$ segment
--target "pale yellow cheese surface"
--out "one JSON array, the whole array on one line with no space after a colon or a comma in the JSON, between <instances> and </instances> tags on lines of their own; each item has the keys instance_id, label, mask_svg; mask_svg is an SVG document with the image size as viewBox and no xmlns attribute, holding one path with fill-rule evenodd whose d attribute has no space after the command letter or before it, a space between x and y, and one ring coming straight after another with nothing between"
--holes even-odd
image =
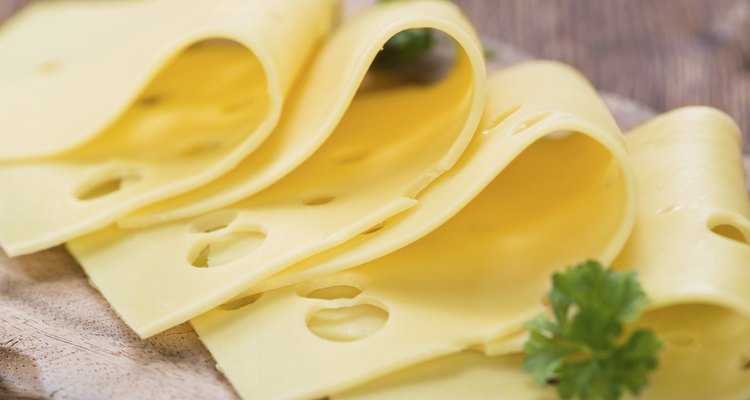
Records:
<instances>
[{"instance_id":1,"label":"pale yellow cheese surface","mask_svg":"<svg viewBox=\"0 0 750 400\"><path fill-rule=\"evenodd\" d=\"M0 242L7 254L18 255L44 249L105 226L143 206L198 187L226 173L263 142L278 121L283 100L301 69L331 25L336 1L303 0L198 0L194 1L158 0L85 2L83 1L34 2L0 30L0 173L0 227Z\"/></svg>"},{"instance_id":2,"label":"pale yellow cheese surface","mask_svg":"<svg viewBox=\"0 0 750 400\"><path fill-rule=\"evenodd\" d=\"M464 56L476 60L478 56L473 49L475 40L470 23L459 15L456 6L450 2L412 1L401 4L378 4L346 20L313 58L290 95L278 127L263 145L228 174L192 192L146 207L118 222L122 227L139 227L196 215L239 201L264 189L291 171L315 152L328 138L345 113L373 59L384 42L400 30L428 26L443 30L462 46L466 54L459 54L459 63L465 63ZM456 160L461 151L450 151L433 166L436 175L450 167ZM352 143L349 148L340 149L342 158L354 158L365 155L367 145ZM476 92L472 101L469 120L477 119L482 110L474 105L480 93ZM471 63L457 68L471 68L473 74L484 75L481 64ZM457 149L465 146L469 136L465 134L454 144ZM398 116L384 116L386 123L399 124ZM386 125L378 129L389 129ZM466 133L472 132L467 126Z\"/></svg>"},{"instance_id":3,"label":"pale yellow cheese surface","mask_svg":"<svg viewBox=\"0 0 750 400\"><path fill-rule=\"evenodd\" d=\"M602 235L592 243L601 259L612 259L620 250L630 231L635 211L635 190L627 190L633 179L618 129L609 112L584 77L569 67L559 63L540 61L520 64L491 75L488 83L489 97L480 129L457 166L439 179L413 209L375 227L381 229L370 231L343 245L302 261L247 290L248 295L308 280L367 262L416 240L440 226L481 192L493 179L539 138L549 135L553 140L541 143L537 148L546 154L566 150L554 156L566 163L578 163L582 166L598 157L604 157L593 141L598 141L613 154L613 158L623 163L621 168L615 163L599 167L607 170L607 176L615 191L622 190L621 200L608 205L611 213L599 221ZM539 172L547 181L560 186L546 190L566 192L559 174L545 175ZM580 134L568 141L555 142L554 138L563 138L574 130L595 138L590 141ZM574 187L578 188L586 182L573 182ZM517 216L516 224L520 224L523 217ZM616 232L609 236L604 231ZM566 196L576 196L580 194L572 193Z\"/></svg>"},{"instance_id":4,"label":"pale yellow cheese surface","mask_svg":"<svg viewBox=\"0 0 750 400\"><path fill-rule=\"evenodd\" d=\"M654 329L665 343L660 366L643 399L747 399L750 391L750 204L745 191L738 128L729 117L711 108L691 107L665 114L634 130L625 141L592 87L569 67L547 62L523 63L490 76L489 96L480 122L486 91L480 47L471 27L452 3L427 0L377 6L345 23L314 55L315 49L332 24L334 1L147 0L130 2L38 2L0 30L0 60L0 98L0 212L0 239L1 246L15 256L74 240L67 245L95 284L129 325L144 338L189 319L223 371L243 398L306 399L328 396L332 399L554 399L554 388L535 386L521 367L522 323L541 311L551 272L589 257L619 269L637 271L653 303L638 324ZM447 76L438 83L356 93L379 48L398 31L423 27L440 29L457 42L456 61ZM177 17L164 17L177 6L184 12ZM53 47L48 34L61 32Z\"/></svg>"},{"instance_id":5,"label":"pale yellow cheese surface","mask_svg":"<svg viewBox=\"0 0 750 400\"><path fill-rule=\"evenodd\" d=\"M652 377L650 385L638 399L649 400L706 400L744 400L750 396L750 371L746 365L750 360L750 346L747 339L750 335L750 320L729 309L706 305L687 304L650 311L643 316L642 324L657 331L666 342L660 356L660 367ZM487 356L481 353L467 351L433 360L389 374L348 391L330 396L331 400L379 400L444 399L449 400L465 398L475 400L554 400L558 398L553 387L539 387L522 368L523 355L519 353L496 356Z\"/></svg>"},{"instance_id":6,"label":"pale yellow cheese surface","mask_svg":"<svg viewBox=\"0 0 750 400\"><path fill-rule=\"evenodd\" d=\"M339 245L418 203L420 192L452 165L468 144L479 123L485 100L486 77L479 43L457 7L441 1L399 3L367 11L356 25L337 31L331 41L348 43L336 49L337 57L345 61L356 46L369 46L361 61L366 66L388 37L405 28L430 27L441 30L453 37L458 45L454 65L446 77L434 84L364 92L356 96L328 140L305 162L283 179L256 195L224 208L189 219L141 229L122 229L115 226L69 242L68 247L94 283L127 323L141 336L152 335L207 311L296 262L321 251ZM339 34L358 38L375 37L380 41L353 42L338 38ZM351 95L353 88L343 85L344 96ZM324 77L330 82L340 77L332 74ZM318 111L319 104L313 102L306 105ZM328 132L316 133L327 137Z\"/></svg>"},{"instance_id":7,"label":"pale yellow cheese surface","mask_svg":"<svg viewBox=\"0 0 750 400\"><path fill-rule=\"evenodd\" d=\"M711 108L694 107L675 110L636 129L627 136L633 162L636 167L641 188L639 199L639 221L627 246L613 265L618 268L633 268L638 270L646 290L657 305L700 301L726 306L750 316L750 238L750 204L746 191L739 129L731 118Z\"/></svg>"},{"instance_id":8,"label":"pale yellow cheese surface","mask_svg":"<svg viewBox=\"0 0 750 400\"><path fill-rule=\"evenodd\" d=\"M750 281L746 275L750 260L748 217L749 202L745 190L737 126L725 115L709 108L684 108L659 117L628 134L628 143L639 181L640 207L635 233L615 264L618 268L637 271L654 304L637 324L653 329L664 343L659 367L642 399L743 400L750 396L750 314L746 305L750 299ZM332 398L337 400L452 398L533 400L556 399L553 389L537 387L521 367L522 356L518 354L492 357L467 352L420 364L373 381Z\"/></svg>"},{"instance_id":9,"label":"pale yellow cheese surface","mask_svg":"<svg viewBox=\"0 0 750 400\"><path fill-rule=\"evenodd\" d=\"M193 326L239 393L245 398L282 399L309 399L336 393L382 374L517 333L521 323L542 309L541 301L550 273L563 265L594 256L609 262L623 246L634 221L634 179L620 134L594 90L574 70L556 63L536 62L512 67L490 77L486 122L457 166L426 191L419 204L383 228L358 239L369 253L367 241L383 236L383 247L400 245L399 224L412 222L429 225L443 216L421 217L419 207L448 210L470 203L446 223L423 238L395 252L352 269L288 287L237 300L192 320Z\"/></svg>"}]
</instances>

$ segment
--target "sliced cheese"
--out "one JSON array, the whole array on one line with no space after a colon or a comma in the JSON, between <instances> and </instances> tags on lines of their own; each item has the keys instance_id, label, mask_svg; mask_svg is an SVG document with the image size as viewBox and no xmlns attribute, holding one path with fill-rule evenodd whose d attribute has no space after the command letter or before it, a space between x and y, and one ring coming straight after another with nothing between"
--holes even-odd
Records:
<instances>
[{"instance_id":1,"label":"sliced cheese","mask_svg":"<svg viewBox=\"0 0 750 400\"><path fill-rule=\"evenodd\" d=\"M638 271L644 283L644 288L656 304L671 304L689 302L706 302L728 307L750 316L750 222L750 206L745 185L741 148L741 134L735 122L728 116L714 109L702 107L693 107L676 110L648 122L628 135L628 144L641 186L639 221L627 246L613 265L617 268L632 268Z\"/></svg>"},{"instance_id":2,"label":"sliced cheese","mask_svg":"<svg viewBox=\"0 0 750 400\"><path fill-rule=\"evenodd\" d=\"M750 253L748 221L750 206L744 184L739 130L730 118L716 110L694 107L677 110L659 117L638 128L628 135L628 143L639 181L640 196L639 215L634 234L615 263L617 268L636 271L652 301L652 309L642 317L638 324L655 330L666 345L660 356L660 365L642 399L699 399L738 400L750 397L750 291ZM433 399L452 398L533 400L557 398L553 391L535 386L521 368L521 355L487 357L478 353L463 353L428 362L393 374L332 398L338 400L429 398ZM507 347L499 351L513 351Z\"/></svg>"},{"instance_id":3,"label":"sliced cheese","mask_svg":"<svg viewBox=\"0 0 750 400\"><path fill-rule=\"evenodd\" d=\"M399 30L428 26L440 29L449 34L468 54L459 56L475 60L480 56L475 53L475 40L469 22L458 16L456 6L450 2L412 1L407 4L379 4L346 20L333 36L324 45L308 67L291 94L278 127L263 145L228 174L192 192L144 208L118 222L120 226L128 228L141 227L193 216L234 203L259 192L290 172L313 154L328 138L345 113L364 77L371 62L386 40ZM434 167L436 176L454 163L461 151L449 151ZM367 145L353 144L349 148L340 150L342 159L354 159L365 154ZM472 68L475 75L484 74L479 64L459 66L461 68ZM469 135L464 135L455 143L456 149L465 146ZM481 107L471 109L470 120L474 120L481 112ZM399 123L395 114L390 122Z\"/></svg>"},{"instance_id":4,"label":"sliced cheese","mask_svg":"<svg viewBox=\"0 0 750 400\"><path fill-rule=\"evenodd\" d=\"M369 382L349 391L330 396L330 400L411 400L415 399L448 400L460 399L483 400L558 400L554 388L541 388L535 385L531 378L522 368L523 355L518 354L490 357L478 352L466 351L425 362Z\"/></svg>"},{"instance_id":5,"label":"sliced cheese","mask_svg":"<svg viewBox=\"0 0 750 400\"><path fill-rule=\"evenodd\" d=\"M610 262L625 243L635 218L634 179L619 132L594 90L574 70L556 63L540 62L519 65L491 76L484 131L478 134L457 166L426 191L417 206L384 227L357 240L363 244L382 235L391 237L384 247L402 243L389 229L398 230L420 212L427 213L412 221L428 226L452 214L451 208L472 201L452 219L413 244L351 270L233 301L191 321L194 327L242 398L307 399L333 394L394 370L516 333L523 322L542 309L541 299L551 272L563 265L594 256ZM360 248L345 246L355 252Z\"/></svg>"},{"instance_id":6,"label":"sliced cheese","mask_svg":"<svg viewBox=\"0 0 750 400\"><path fill-rule=\"evenodd\" d=\"M227 172L264 141L278 121L283 99L301 68L332 24L335 1L298 0L199 0L187 2L175 0L35 2L1 29L0 35L0 120L0 210L0 242L7 254L18 255L43 249L103 227L145 205L196 188Z\"/></svg>"},{"instance_id":7,"label":"sliced cheese","mask_svg":"<svg viewBox=\"0 0 750 400\"><path fill-rule=\"evenodd\" d=\"M435 28L455 37L459 46L453 68L444 79L432 85L363 92L355 98L340 122L331 136L315 154L293 172L261 193L222 209L187 220L135 230L112 227L72 241L67 245L94 283L128 324L141 336L152 335L207 311L299 260L342 243L418 203L419 193L448 168L468 144L479 122L485 99L486 78L479 42L457 7L441 0L393 4L369 10L356 26L369 31L362 33L350 27L336 32L332 41L344 41L350 48L338 48L340 57L360 45L372 47L360 61L366 65L389 37L403 29L419 27ZM337 36L355 34L357 38L377 37L360 44ZM351 95L350 87L342 94Z\"/></svg>"},{"instance_id":8,"label":"sliced cheese","mask_svg":"<svg viewBox=\"0 0 750 400\"><path fill-rule=\"evenodd\" d=\"M635 191L627 189L634 185L619 130L607 109L585 78L572 68L555 62L537 61L522 64L491 74L488 82L489 96L480 130L455 168L444 175L425 194L418 205L409 211L375 226L357 238L343 245L302 261L247 290L245 296L309 280L365 263L417 240L441 225L467 204L537 139L547 136L554 144L556 139L571 138L570 132L578 132L592 137L613 153L614 162L607 166L608 178L623 180L609 183L625 198L613 204L609 217L601 219L602 235L593 245L600 249L597 253L604 259L612 259L621 249L630 231L635 211ZM596 146L579 135L577 145L570 145L569 153L560 153L558 157L574 162L587 163L587 157L595 158ZM576 152L585 147L589 152L579 156ZM545 152L556 152L560 149L548 147ZM613 235L604 234L608 229ZM571 149L580 145L580 149Z\"/></svg>"},{"instance_id":9,"label":"sliced cheese","mask_svg":"<svg viewBox=\"0 0 750 400\"><path fill-rule=\"evenodd\" d=\"M659 368L651 378L649 386L637 399L648 400L680 399L687 400L743 400L750 397L750 343L750 320L734 311L720 307L701 304L686 304L662 308L647 313L642 317L641 324L656 331L666 343L660 354ZM340 394L329 396L333 400L404 400L419 399L450 400L464 398L475 400L554 400L559 398L553 386L539 387L522 368L523 355L519 353L496 356L487 356L478 352L461 352L395 372Z\"/></svg>"}]
</instances>

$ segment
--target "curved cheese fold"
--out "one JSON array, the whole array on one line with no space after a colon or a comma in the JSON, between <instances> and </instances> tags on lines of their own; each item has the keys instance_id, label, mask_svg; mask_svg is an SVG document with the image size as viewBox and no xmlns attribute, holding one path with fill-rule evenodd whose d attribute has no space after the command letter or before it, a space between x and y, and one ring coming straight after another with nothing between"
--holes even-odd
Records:
<instances>
[{"instance_id":1,"label":"curved cheese fold","mask_svg":"<svg viewBox=\"0 0 750 400\"><path fill-rule=\"evenodd\" d=\"M331 26L337 1L331 0L200 0L187 2L171 0L89 2L67 1L34 3L0 29L0 139L0 210L0 241L8 255L18 255L44 249L105 226L143 206L191 190L226 173L264 141L278 121L284 97L306 61Z\"/></svg>"},{"instance_id":2,"label":"curved cheese fold","mask_svg":"<svg viewBox=\"0 0 750 400\"><path fill-rule=\"evenodd\" d=\"M489 99L482 132L478 133L457 166L426 191L417 206L358 240L364 249L357 257L372 253L375 248L400 245L402 238L415 226L430 226L471 202L443 225L412 244L353 269L235 301L192 320L192 325L243 398L308 399L335 393L391 371L515 333L526 319L539 311L549 275L560 266L594 256L610 262L623 246L635 220L634 178L620 133L598 96L583 78L567 66L548 62L532 62L513 67L490 76ZM382 234L382 244L369 248L365 241L377 241ZM358 246L344 246L348 251L359 252Z\"/></svg>"},{"instance_id":3,"label":"curved cheese fold","mask_svg":"<svg viewBox=\"0 0 750 400\"><path fill-rule=\"evenodd\" d=\"M687 304L653 310L643 315L642 324L656 331L667 342L660 355L660 365L647 388L637 399L649 400L686 399L744 400L750 396L750 368L750 346L747 339L750 335L750 319L730 309L702 304ZM425 362L368 382L351 390L329 396L333 400L377 400L446 399L469 398L473 400L554 400L559 398L553 387L539 387L522 368L523 355L519 353L490 356L477 352L462 352L456 354Z\"/></svg>"},{"instance_id":4,"label":"curved cheese fold","mask_svg":"<svg viewBox=\"0 0 750 400\"><path fill-rule=\"evenodd\" d=\"M750 280L747 275L750 258L748 221L750 205L744 184L739 131L734 122L723 113L709 108L692 107L677 110L655 118L626 136L639 181L640 197L638 222L629 243L614 264L619 269L636 270L653 304L637 324L653 329L666 345L660 356L660 365L641 399L698 399L737 400L750 397L750 321ZM537 387L521 367L521 354L488 357L478 353L462 353L427 362L392 374L331 398L338 400L450 398L537 400L558 398L552 389ZM515 349L506 347L503 351L518 351L520 343L515 341Z\"/></svg>"},{"instance_id":5,"label":"curved cheese fold","mask_svg":"<svg viewBox=\"0 0 750 400\"><path fill-rule=\"evenodd\" d=\"M113 227L69 242L67 246L82 265L93 282L128 324L140 335L148 336L190 319L228 300L299 260L340 244L419 203L420 193L452 165L468 144L480 120L485 100L486 77L478 39L456 6L444 1L421 1L390 4L373 8L361 15L354 26L346 25L331 38L337 60L351 61L349 51L360 55L359 63L366 67L389 37L404 29L428 27L443 31L457 41L457 53L453 67L445 78L434 84L364 92L355 97L340 121L325 122L323 126L336 129L315 154L287 176L258 194L224 208L193 218L147 228L130 230ZM344 98L351 95L364 70L360 67L340 88ZM296 144L284 142L307 133L297 120L293 134L274 144L294 148ZM308 98L304 104L314 109L296 110L304 115L328 111ZM313 142L324 140L329 133L313 125ZM328 102L332 97L319 92L323 87L313 85L306 90L313 90ZM305 153L316 147L304 141L302 148ZM377 38L361 44L349 38ZM353 51L358 46L368 47L366 51Z\"/></svg>"},{"instance_id":6,"label":"curved cheese fold","mask_svg":"<svg viewBox=\"0 0 750 400\"><path fill-rule=\"evenodd\" d=\"M727 115L708 107L690 107L676 110L654 119L628 134L627 140L641 185L639 219L633 234L624 250L613 264L615 268L638 270L646 291L657 305L691 302L705 302L732 308L750 317L750 233L750 206L745 185L741 148L741 134L735 122Z\"/></svg>"},{"instance_id":7,"label":"curved cheese fold","mask_svg":"<svg viewBox=\"0 0 750 400\"><path fill-rule=\"evenodd\" d=\"M335 12L336 1L244 0L143 0L134 2L96 2L62 1L32 4L1 27L0 34L0 56L4 61L0 67L0 118L4 127L0 132L0 141L5 144L0 150L0 160L50 155L73 149L103 133L101 129L111 124L152 79L153 75L191 44L208 39L229 39L248 48L263 66L270 95L278 100L289 88L319 39L330 29Z\"/></svg>"},{"instance_id":8,"label":"curved cheese fold","mask_svg":"<svg viewBox=\"0 0 750 400\"><path fill-rule=\"evenodd\" d=\"M345 21L334 36L324 44L291 93L278 126L271 137L254 153L228 174L209 184L189 193L144 208L118 222L120 226L128 228L141 227L193 216L234 203L259 192L290 172L313 154L329 137L347 110L371 62L386 40L399 30L428 26L442 29L460 44L472 59L478 58L473 49L474 36L468 21L456 17L456 6L448 2L412 1L407 4L380 4ZM433 167L435 176L447 170L456 160L461 151L449 151ZM343 149L342 158L360 156L364 150L352 145L351 149ZM469 136L464 134L454 145L458 149L465 147ZM474 120L481 112L481 107L471 109L470 120ZM470 65L476 75L484 74L479 64ZM393 108L391 113L396 113L399 109ZM398 121L393 114L393 124ZM381 125L381 130L390 128Z\"/></svg>"},{"instance_id":9,"label":"curved cheese fold","mask_svg":"<svg viewBox=\"0 0 750 400\"><path fill-rule=\"evenodd\" d=\"M378 232L367 232L356 240L304 260L247 290L245 296L308 280L370 261L415 241L444 223L482 191L496 176L537 139L551 133L550 138L570 139L569 132L578 131L593 137L611 152L616 161L606 168L613 178L621 170L626 171L623 177L625 186L633 186L628 163L619 129L599 97L583 76L568 66L554 62L537 61L520 64L491 75L488 82L489 96L480 130L455 168L447 173L432 186L413 209L377 226ZM613 213L601 221L601 227L616 233L609 236L604 234L592 243L601 259L613 259L623 246L634 219L635 191L625 190L622 201L611 205ZM577 161L570 146L571 160L586 164L585 153ZM587 147L583 136L578 135L578 146ZM596 149L589 141L587 149L592 155ZM560 151L555 147L547 147L546 152ZM615 229L610 224L626 222ZM623 162L620 169L616 162Z\"/></svg>"}]
</instances>

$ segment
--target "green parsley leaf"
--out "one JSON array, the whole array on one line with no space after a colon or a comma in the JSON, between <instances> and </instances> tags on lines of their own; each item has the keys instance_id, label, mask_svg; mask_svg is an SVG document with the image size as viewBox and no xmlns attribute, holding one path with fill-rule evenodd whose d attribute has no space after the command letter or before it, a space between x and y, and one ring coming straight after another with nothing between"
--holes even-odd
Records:
<instances>
[{"instance_id":1,"label":"green parsley leaf","mask_svg":"<svg viewBox=\"0 0 750 400\"><path fill-rule=\"evenodd\" d=\"M375 61L376 66L390 67L411 62L428 53L433 45L433 32L429 29L412 29L400 32L387 41L383 48L378 54Z\"/></svg>"},{"instance_id":2,"label":"green parsley leaf","mask_svg":"<svg viewBox=\"0 0 750 400\"><path fill-rule=\"evenodd\" d=\"M409 63L429 53L435 41L432 29L420 28L418 29L412 29L400 32L387 41L383 48L378 54L375 60L374 65L378 67L390 68ZM379 0L380 3L391 3L402 0Z\"/></svg>"},{"instance_id":3,"label":"green parsley leaf","mask_svg":"<svg viewBox=\"0 0 750 400\"><path fill-rule=\"evenodd\" d=\"M617 400L627 391L635 395L639 394L648 384L648 374L658 367L657 355L662 345L652 331L637 328L624 338L625 324L635 321L648 302L635 273L607 270L597 261L588 261L575 267L568 267L563 273L555 273L552 278L552 288L548 296L553 319L541 315L528 322L529 337L524 347L525 354L524 367L539 384L555 383L561 399L602 400Z\"/></svg>"}]
</instances>

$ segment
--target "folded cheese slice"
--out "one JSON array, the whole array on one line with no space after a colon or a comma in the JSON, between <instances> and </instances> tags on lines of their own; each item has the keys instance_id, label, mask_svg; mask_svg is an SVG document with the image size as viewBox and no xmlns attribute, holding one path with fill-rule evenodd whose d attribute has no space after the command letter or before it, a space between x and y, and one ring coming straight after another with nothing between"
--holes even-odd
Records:
<instances>
[{"instance_id":1,"label":"folded cheese slice","mask_svg":"<svg viewBox=\"0 0 750 400\"><path fill-rule=\"evenodd\" d=\"M741 148L742 136L735 122L725 114L710 108L695 107L675 110L651 121L636 129L626 137L641 184L639 221L629 242L614 264L616 268L631 268L638 271L644 284L644 288L656 304L672 304L690 302L706 302L731 308L750 316L750 233L750 202L747 197Z\"/></svg>"},{"instance_id":2,"label":"folded cheese slice","mask_svg":"<svg viewBox=\"0 0 750 400\"><path fill-rule=\"evenodd\" d=\"M639 320L638 325L654 329L666 345L660 355L660 365L642 399L701 399L738 400L750 397L750 311L747 306L750 299L750 281L747 276L750 259L749 204L743 181L738 129L728 117L715 110L694 107L677 110L654 119L628 135L628 143L637 172L641 197L639 215L634 234L615 264L619 269L636 270L653 302L652 308ZM424 363L392 374L330 398L338 400L452 398L537 400L558 398L551 387L542 388L535 385L521 367L522 354L488 357L477 352L465 352Z\"/></svg>"},{"instance_id":3,"label":"folded cheese slice","mask_svg":"<svg viewBox=\"0 0 750 400\"><path fill-rule=\"evenodd\" d=\"M633 184L629 181L627 156L622 151L622 140L619 129L598 95L583 76L568 66L554 62L535 61L520 64L490 75L488 85L490 94L480 130L456 167L440 178L413 209L384 222L365 232L356 240L304 260L247 290L242 296L246 296L305 281L367 262L411 243L437 228L473 199L535 140L546 135L552 140L570 138L572 132L578 131L593 137L611 152L614 161L607 166L608 179L618 179L621 168L625 171L622 182L616 182L622 195L628 197L612 205L611 220L604 219L600 221L603 230L616 231L610 224L634 220L635 192L625 188ZM631 227L625 222L611 237L603 233L596 245L603 259L612 259L621 249ZM585 163L597 150L596 146L582 140L581 148L587 148L575 162ZM547 152L556 152L558 148L547 148Z\"/></svg>"},{"instance_id":4,"label":"folded cheese slice","mask_svg":"<svg viewBox=\"0 0 750 400\"><path fill-rule=\"evenodd\" d=\"M660 364L647 387L638 400L689 399L741 400L750 397L750 367L750 346L747 339L750 335L750 319L726 308L701 304L683 304L647 312L640 323L654 330L667 341L660 355ZM559 398L553 386L539 387L522 368L523 355L519 353L491 356L473 351L466 351L426 362L382 377L345 392L329 396L333 400L377 400L446 399L469 398L473 400L555 400Z\"/></svg>"},{"instance_id":5,"label":"folded cheese slice","mask_svg":"<svg viewBox=\"0 0 750 400\"><path fill-rule=\"evenodd\" d=\"M68 247L103 294L128 324L140 335L149 336L203 313L236 296L244 290L297 261L346 241L418 203L420 192L452 165L468 144L479 123L485 100L486 76L479 41L457 7L442 0L398 3L369 9L355 26L337 31L331 41L347 44L337 49L337 57L343 60L359 46L366 46L359 63L367 66L389 37L404 29L427 27L443 31L456 40L457 52L453 67L443 79L431 85L415 85L393 89L362 92L355 97L341 120L326 125L336 129L317 152L288 176L256 195L224 208L194 218L142 229L127 230L115 226L69 242ZM342 96L349 96L358 80L347 80ZM349 40L341 35L362 39L376 37L360 43ZM328 134L313 127L315 135ZM317 103L307 102L318 113ZM296 110L306 115L310 110ZM295 146L282 141L279 145Z\"/></svg>"},{"instance_id":6,"label":"folded cheese slice","mask_svg":"<svg viewBox=\"0 0 750 400\"><path fill-rule=\"evenodd\" d=\"M373 235L387 235L409 221L412 213L433 212L472 201L448 222L409 246L358 267L295 285L235 300L192 320L192 325L243 398L284 399L310 399L336 393L382 374L517 332L521 324L542 308L541 300L550 273L562 265L594 256L610 262L623 246L635 220L634 178L619 132L595 91L571 68L550 62L531 62L510 68L491 75L484 131L477 135L457 166L426 191L419 204L377 232L366 235L360 241L376 240ZM420 220L427 225L450 212L438 211L436 217Z\"/></svg>"},{"instance_id":7,"label":"folded cheese slice","mask_svg":"<svg viewBox=\"0 0 750 400\"><path fill-rule=\"evenodd\" d=\"M135 1L74 1L34 2L0 30L0 174L0 242L7 254L18 255L43 249L103 227L145 205L193 189L216 178L231 169L265 140L277 123L284 98L302 67L332 25L337 4L336 0L198 0L187 2L175 0L143 0Z\"/></svg>"},{"instance_id":8,"label":"folded cheese slice","mask_svg":"<svg viewBox=\"0 0 750 400\"><path fill-rule=\"evenodd\" d=\"M432 26L443 29L460 43L470 43L475 41L468 22L459 17L457 7L450 2L413 1L403 4L378 4L345 20L334 35L325 43L307 68L291 94L279 124L271 137L254 153L228 174L192 192L157 203L137 211L118 222L120 226L128 228L141 227L193 216L234 203L259 192L290 172L313 154L328 138L345 113L366 73L371 61L387 39L398 29L403 30L411 27ZM460 152L454 151L446 154L435 167L437 174L454 163ZM351 161L364 154L364 146L353 144L351 149L343 149L340 156ZM457 146L464 145L469 136L464 136ZM476 108L471 111L478 116L482 109ZM476 65L474 74L483 74ZM472 53L474 49L466 48L467 52ZM398 123L396 118L391 123Z\"/></svg>"}]
</instances>

